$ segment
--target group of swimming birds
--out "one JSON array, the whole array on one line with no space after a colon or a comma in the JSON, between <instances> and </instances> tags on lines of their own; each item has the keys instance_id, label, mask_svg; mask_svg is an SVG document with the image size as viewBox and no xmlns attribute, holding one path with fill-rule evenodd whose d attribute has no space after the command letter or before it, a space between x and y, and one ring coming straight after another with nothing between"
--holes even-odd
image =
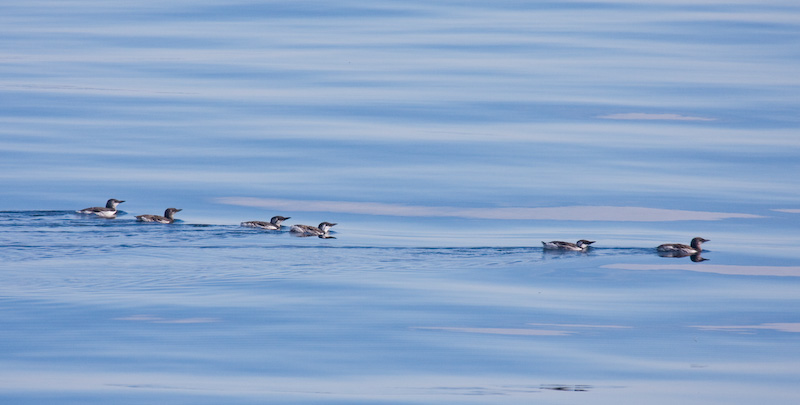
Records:
<instances>
[{"instance_id":1,"label":"group of swimming birds","mask_svg":"<svg viewBox=\"0 0 800 405\"><path fill-rule=\"evenodd\" d=\"M317 236L323 239L336 238L329 234L330 229L337 223L323 222L316 226L297 224L291 226L290 231L299 236ZM109 199L104 207L88 207L75 212L85 214L92 214L104 218L115 218L118 212L117 207L125 200ZM167 208L163 216L147 214L143 215L136 215L137 221L144 222L152 222L168 224L175 222L174 214L182 210L177 208ZM281 223L291 217L273 216L269 222L261 221L249 221L240 223L242 226L258 228L270 230L280 230L282 227Z\"/></svg>"},{"instance_id":2,"label":"group of swimming birds","mask_svg":"<svg viewBox=\"0 0 800 405\"><path fill-rule=\"evenodd\" d=\"M710 241L701 237L694 237L688 245L677 243L670 243L659 245L656 249L659 254L672 257L679 257L692 256L702 260L699 255L702 251L702 243ZM323 222L316 226L297 224L291 226L290 232L303 236L317 236L324 239L335 237L329 235L330 229L337 223ZM557 251L569 251L586 252L595 241L581 239L575 243L560 241L542 242L544 250ZM76 211L82 214L93 214L103 218L115 218L117 213L117 206L125 200L109 199L105 207L91 207ZM283 222L291 217L273 216L269 222L261 221L250 221L242 222L240 226L274 230L280 230ZM168 224L174 222L174 214L183 209L167 208L163 216L157 215L136 215L137 220L143 222L155 222Z\"/></svg>"}]
</instances>

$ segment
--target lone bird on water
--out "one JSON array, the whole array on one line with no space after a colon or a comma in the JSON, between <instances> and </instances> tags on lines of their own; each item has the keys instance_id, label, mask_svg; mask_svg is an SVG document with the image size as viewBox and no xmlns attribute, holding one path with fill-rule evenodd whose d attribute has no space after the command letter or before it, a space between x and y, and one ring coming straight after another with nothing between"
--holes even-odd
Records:
<instances>
[{"instance_id":1,"label":"lone bird on water","mask_svg":"<svg viewBox=\"0 0 800 405\"><path fill-rule=\"evenodd\" d=\"M329 235L329 229L337 224L335 223L323 222L317 227L306 225L299 224L291 226L290 231L298 236L317 236L324 239L331 238L335 238Z\"/></svg>"},{"instance_id":2,"label":"lone bird on water","mask_svg":"<svg viewBox=\"0 0 800 405\"><path fill-rule=\"evenodd\" d=\"M701 237L696 237L691 240L690 245L681 244L677 243L670 243L660 245L656 248L658 252L670 253L668 252L681 253L687 255L695 254L701 252L702 250L701 244L710 241Z\"/></svg>"},{"instance_id":3,"label":"lone bird on water","mask_svg":"<svg viewBox=\"0 0 800 405\"><path fill-rule=\"evenodd\" d=\"M575 243L560 241L542 242L544 250L573 251L585 251L589 249L591 244L596 242L582 239Z\"/></svg>"},{"instance_id":4,"label":"lone bird on water","mask_svg":"<svg viewBox=\"0 0 800 405\"><path fill-rule=\"evenodd\" d=\"M112 199L114 198L108 200L105 207L90 207L75 211L82 214L93 214L103 218L115 218L117 211L117 206L121 203L126 202L123 200Z\"/></svg>"},{"instance_id":5,"label":"lone bird on water","mask_svg":"<svg viewBox=\"0 0 800 405\"><path fill-rule=\"evenodd\" d=\"M260 221L250 221L242 222L241 226L245 227L249 227L260 228L270 230L278 230L282 228L281 223L286 220L292 217L275 216L271 218L270 222Z\"/></svg>"},{"instance_id":6,"label":"lone bird on water","mask_svg":"<svg viewBox=\"0 0 800 405\"><path fill-rule=\"evenodd\" d=\"M167 224L173 223L175 220L173 215L183 209L171 208L165 210L164 216L154 215L149 214L136 216L137 220L141 222L155 222Z\"/></svg>"}]
</instances>

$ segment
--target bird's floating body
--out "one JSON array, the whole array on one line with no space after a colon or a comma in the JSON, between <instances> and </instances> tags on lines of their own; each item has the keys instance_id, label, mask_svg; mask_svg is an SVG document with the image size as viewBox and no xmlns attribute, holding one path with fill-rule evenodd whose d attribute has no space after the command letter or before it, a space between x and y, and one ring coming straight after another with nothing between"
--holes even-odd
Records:
<instances>
[{"instance_id":1,"label":"bird's floating body","mask_svg":"<svg viewBox=\"0 0 800 405\"><path fill-rule=\"evenodd\" d=\"M329 230L337 223L321 222L318 227L307 225L298 224L291 227L289 231L299 236L317 236L321 238L335 238L329 235Z\"/></svg>"},{"instance_id":2,"label":"bird's floating body","mask_svg":"<svg viewBox=\"0 0 800 405\"><path fill-rule=\"evenodd\" d=\"M182 210L182 209L173 208L169 208L165 210L164 216L154 215L142 215L136 216L137 220L141 222L155 222L160 223L169 224L174 222L174 214Z\"/></svg>"},{"instance_id":3,"label":"bird's floating body","mask_svg":"<svg viewBox=\"0 0 800 405\"><path fill-rule=\"evenodd\" d=\"M691 240L690 245L675 243L662 244L656 248L658 252L675 257L680 257L702 253L702 243L710 241L701 237L696 237Z\"/></svg>"},{"instance_id":4,"label":"bird's floating body","mask_svg":"<svg viewBox=\"0 0 800 405\"><path fill-rule=\"evenodd\" d=\"M575 243L560 241L542 242L544 250L571 251L585 251L589 249L590 245L596 241L591 241L583 239Z\"/></svg>"},{"instance_id":5,"label":"bird's floating body","mask_svg":"<svg viewBox=\"0 0 800 405\"><path fill-rule=\"evenodd\" d=\"M121 203L126 202L123 200L112 199L114 198L108 200L105 207L90 207L75 211L82 214L93 214L103 218L115 218L117 211L117 206Z\"/></svg>"},{"instance_id":6,"label":"bird's floating body","mask_svg":"<svg viewBox=\"0 0 800 405\"><path fill-rule=\"evenodd\" d=\"M291 217L275 216L271 218L270 222L260 221L252 221L242 222L241 226L245 227L249 227L258 228L269 230L280 230L282 222L290 218Z\"/></svg>"}]
</instances>

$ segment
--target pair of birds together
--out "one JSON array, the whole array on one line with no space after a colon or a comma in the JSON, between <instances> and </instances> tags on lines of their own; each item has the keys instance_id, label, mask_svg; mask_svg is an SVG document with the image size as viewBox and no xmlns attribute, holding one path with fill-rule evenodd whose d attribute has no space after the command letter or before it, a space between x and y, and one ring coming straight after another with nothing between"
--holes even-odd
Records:
<instances>
[{"instance_id":1,"label":"pair of birds together","mask_svg":"<svg viewBox=\"0 0 800 405\"><path fill-rule=\"evenodd\" d=\"M79 210L76 212L83 214L93 214L103 218L115 218L118 211L117 206L125 201L112 198L108 200L105 207L90 207ZM164 216L147 214L136 216L137 220L143 222L174 223L174 214L182 210L177 208L169 208L165 210Z\"/></svg>"},{"instance_id":2,"label":"pair of birds together","mask_svg":"<svg viewBox=\"0 0 800 405\"><path fill-rule=\"evenodd\" d=\"M329 235L330 228L336 225L336 223L322 222L316 227L308 225L295 224L291 226L290 231L291 232L300 236L317 236L323 239L336 238ZM292 217L274 216L269 222L261 221L250 221L242 222L240 226L259 228L269 230L280 230L282 226L281 223Z\"/></svg>"},{"instance_id":3,"label":"pair of birds together","mask_svg":"<svg viewBox=\"0 0 800 405\"><path fill-rule=\"evenodd\" d=\"M335 238L329 234L329 229L337 223L323 222L317 227L299 224L291 227L290 231L301 236L317 236L324 239ZM115 218L117 213L117 206L125 201L112 198L108 200L105 207L89 207L76 211L82 214L93 214L103 218ZM183 209L169 208L165 211L164 216L147 214L135 216L139 222L153 222L170 224L174 222L174 214ZM281 223L291 217L275 216L269 222L259 221L249 221L241 223L242 226L253 227L271 230L277 230L281 229Z\"/></svg>"},{"instance_id":4,"label":"pair of birds together","mask_svg":"<svg viewBox=\"0 0 800 405\"><path fill-rule=\"evenodd\" d=\"M660 245L656 248L657 252L666 256L674 256L679 257L698 254L702 251L702 243L710 241L701 237L696 237L691 240L690 245L675 243L669 243ZM559 241L542 242L544 250L573 251L585 251L589 249L591 244L596 242L582 239L575 243Z\"/></svg>"}]
</instances>

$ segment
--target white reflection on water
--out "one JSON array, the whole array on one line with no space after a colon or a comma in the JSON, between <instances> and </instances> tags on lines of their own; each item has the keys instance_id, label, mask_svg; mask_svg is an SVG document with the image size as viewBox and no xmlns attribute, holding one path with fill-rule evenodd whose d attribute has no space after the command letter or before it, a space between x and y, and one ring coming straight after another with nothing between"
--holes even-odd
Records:
<instances>
[{"instance_id":1,"label":"white reflection on water","mask_svg":"<svg viewBox=\"0 0 800 405\"><path fill-rule=\"evenodd\" d=\"M764 323L757 325L734 325L730 326L710 325L705 325L691 326L700 330L715 331L744 332L750 332L753 330L771 330L783 332L800 333L800 323Z\"/></svg>"},{"instance_id":2,"label":"white reflection on water","mask_svg":"<svg viewBox=\"0 0 800 405\"><path fill-rule=\"evenodd\" d=\"M430 330L467 333L487 334L517 336L567 336L579 333L578 331L572 330L561 330L564 329L580 329L584 328L597 329L628 329L632 328L628 326L611 325L564 324L545 323L528 323L528 325L535 327L554 327L560 329L543 329L521 328L493 328L471 327L414 327L411 329L420 330Z\"/></svg>"},{"instance_id":3,"label":"white reflection on water","mask_svg":"<svg viewBox=\"0 0 800 405\"><path fill-rule=\"evenodd\" d=\"M614 325L600 325L578 324L557 324L535 323L529 323L529 325L534 326L555 326L569 328L589 328L612 329L627 329L631 328L630 326Z\"/></svg>"},{"instance_id":4,"label":"white reflection on water","mask_svg":"<svg viewBox=\"0 0 800 405\"><path fill-rule=\"evenodd\" d=\"M170 319L149 315L134 315L126 317L114 318L115 320L144 322L164 324L184 324L207 323L213 323L220 322L220 320L216 318L208 318L196 317L190 318Z\"/></svg>"},{"instance_id":5,"label":"white reflection on water","mask_svg":"<svg viewBox=\"0 0 800 405\"><path fill-rule=\"evenodd\" d=\"M663 265L641 264L618 263L600 266L604 268L627 270L645 270L649 271L668 270L680 270L707 273L712 273L730 275L765 276L777 276L800 277L800 266L756 266L734 265L696 264L687 263L685 264L667 264Z\"/></svg>"},{"instance_id":6,"label":"white reflection on water","mask_svg":"<svg viewBox=\"0 0 800 405\"><path fill-rule=\"evenodd\" d=\"M711 118L691 116L687 116L676 114L664 114L642 113L621 113L617 114L613 114L600 116L596 118L606 119L625 120L657 120L680 121L714 121L716 118Z\"/></svg>"},{"instance_id":7,"label":"white reflection on water","mask_svg":"<svg viewBox=\"0 0 800 405\"><path fill-rule=\"evenodd\" d=\"M431 330L455 332L486 334L508 335L523 336L566 336L572 334L572 332L556 330L526 329L518 328L489 328L467 327L415 327L412 329L425 330Z\"/></svg>"},{"instance_id":8,"label":"white reflection on water","mask_svg":"<svg viewBox=\"0 0 800 405\"><path fill-rule=\"evenodd\" d=\"M223 197L215 200L220 203L231 205L279 210L350 213L355 214L421 217L455 217L481 219L542 220L612 221L656 222L669 221L686 221L690 220L709 221L733 218L760 218L761 216L750 214L696 211L635 207L593 206L546 207L534 208L524 207L502 208L470 208L419 206L368 202L288 200L242 197Z\"/></svg>"}]
</instances>

